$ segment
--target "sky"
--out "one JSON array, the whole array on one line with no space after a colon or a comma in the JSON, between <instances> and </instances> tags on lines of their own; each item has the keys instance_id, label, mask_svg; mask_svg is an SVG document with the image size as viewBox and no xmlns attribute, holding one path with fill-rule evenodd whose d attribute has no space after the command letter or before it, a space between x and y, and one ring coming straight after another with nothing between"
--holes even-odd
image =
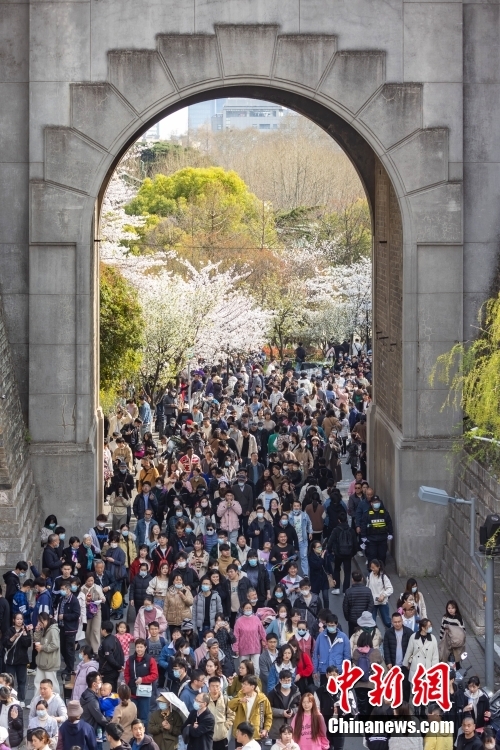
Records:
<instances>
[{"instance_id":1,"label":"sky","mask_svg":"<svg viewBox=\"0 0 500 750\"><path fill-rule=\"evenodd\" d=\"M167 117L160 121L160 139L166 139L175 134L180 135L186 133L188 129L188 109L186 107Z\"/></svg>"}]
</instances>

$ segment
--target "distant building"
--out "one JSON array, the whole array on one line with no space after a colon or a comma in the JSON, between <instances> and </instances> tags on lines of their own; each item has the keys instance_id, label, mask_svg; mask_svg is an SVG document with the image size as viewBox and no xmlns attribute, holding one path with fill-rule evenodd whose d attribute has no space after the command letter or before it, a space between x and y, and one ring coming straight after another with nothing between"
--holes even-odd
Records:
<instances>
[{"instance_id":1,"label":"distant building","mask_svg":"<svg viewBox=\"0 0 500 750\"><path fill-rule=\"evenodd\" d=\"M142 136L140 140L144 142L145 141L156 141L160 140L160 123L158 122L146 131Z\"/></svg>"},{"instance_id":2,"label":"distant building","mask_svg":"<svg viewBox=\"0 0 500 750\"><path fill-rule=\"evenodd\" d=\"M211 125L212 117L221 112L224 105L227 100L225 99L215 99L188 106L188 130L193 131L206 124Z\"/></svg>"},{"instance_id":3,"label":"distant building","mask_svg":"<svg viewBox=\"0 0 500 750\"><path fill-rule=\"evenodd\" d=\"M224 105L220 114L212 115L212 131L220 130L253 128L260 131L275 130L279 128L283 116L291 112L286 108L269 102L246 98L229 98Z\"/></svg>"}]
</instances>

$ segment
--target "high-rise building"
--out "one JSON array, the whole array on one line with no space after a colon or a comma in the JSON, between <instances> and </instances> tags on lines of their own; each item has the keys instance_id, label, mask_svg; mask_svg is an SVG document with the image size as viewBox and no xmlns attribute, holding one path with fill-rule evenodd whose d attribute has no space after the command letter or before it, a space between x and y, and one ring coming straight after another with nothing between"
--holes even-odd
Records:
<instances>
[{"instance_id":1,"label":"high-rise building","mask_svg":"<svg viewBox=\"0 0 500 750\"><path fill-rule=\"evenodd\" d=\"M224 130L252 128L261 131L275 130L279 128L281 120L285 114L295 114L289 110L279 105L264 101L247 98L228 98L222 108L221 114L212 117L212 130Z\"/></svg>"},{"instance_id":2,"label":"high-rise building","mask_svg":"<svg viewBox=\"0 0 500 750\"><path fill-rule=\"evenodd\" d=\"M142 136L140 140L145 141L156 141L160 139L160 123L158 122L146 131Z\"/></svg>"},{"instance_id":3,"label":"high-rise building","mask_svg":"<svg viewBox=\"0 0 500 750\"><path fill-rule=\"evenodd\" d=\"M224 105L227 100L225 99L215 99L188 106L188 127L189 131L193 131L204 125L210 126L211 122L213 116L221 112Z\"/></svg>"}]
</instances>

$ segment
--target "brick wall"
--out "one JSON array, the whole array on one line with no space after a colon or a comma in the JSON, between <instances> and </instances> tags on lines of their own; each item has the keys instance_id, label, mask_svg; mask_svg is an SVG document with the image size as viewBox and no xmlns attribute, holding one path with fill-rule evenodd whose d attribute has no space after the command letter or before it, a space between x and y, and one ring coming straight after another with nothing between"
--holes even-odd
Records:
<instances>
[{"instance_id":1,"label":"brick wall","mask_svg":"<svg viewBox=\"0 0 500 750\"><path fill-rule=\"evenodd\" d=\"M389 179L381 164L377 161L375 189L374 284L374 326L373 330L375 374L375 401L396 426L401 430L402 416L402 268L403 249L402 220L395 192Z\"/></svg>"},{"instance_id":2,"label":"brick wall","mask_svg":"<svg viewBox=\"0 0 500 750\"><path fill-rule=\"evenodd\" d=\"M10 568L20 559L31 559L39 547L40 511L36 495L30 463L28 443L28 435L24 421L11 356L10 348L5 329L2 308L0 303L0 519L0 569Z\"/></svg>"},{"instance_id":3,"label":"brick wall","mask_svg":"<svg viewBox=\"0 0 500 750\"><path fill-rule=\"evenodd\" d=\"M457 505L449 505L448 526L441 575L448 587L453 593L465 618L471 623L476 633L484 634L485 585L469 556L470 515L469 506ZM456 480L456 490L458 496L468 500L474 494L476 501L475 548L479 546L479 526L483 524L487 515L500 512L500 484L477 462L467 457L462 464ZM500 633L500 562L495 564L495 615L496 631Z\"/></svg>"}]
</instances>

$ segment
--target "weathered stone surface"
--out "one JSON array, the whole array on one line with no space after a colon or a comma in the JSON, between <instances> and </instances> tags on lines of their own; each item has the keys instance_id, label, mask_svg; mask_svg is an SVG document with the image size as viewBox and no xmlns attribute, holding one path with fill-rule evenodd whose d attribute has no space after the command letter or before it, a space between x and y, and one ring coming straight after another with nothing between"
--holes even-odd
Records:
<instances>
[{"instance_id":1,"label":"weathered stone surface","mask_svg":"<svg viewBox=\"0 0 500 750\"><path fill-rule=\"evenodd\" d=\"M327 66L336 50L336 40L335 36L317 35L283 35L278 38L274 74L275 78L299 83L312 89L316 89Z\"/></svg>"},{"instance_id":2,"label":"weathered stone surface","mask_svg":"<svg viewBox=\"0 0 500 750\"><path fill-rule=\"evenodd\" d=\"M435 128L421 131L411 138L390 151L390 155L401 177L407 193L414 191L433 184L446 181L448 177L448 130Z\"/></svg>"},{"instance_id":3,"label":"weathered stone surface","mask_svg":"<svg viewBox=\"0 0 500 750\"><path fill-rule=\"evenodd\" d=\"M443 242L460 244L462 239L462 186L458 183L448 183L410 196L409 201L411 205L415 232L415 241L423 243L439 243Z\"/></svg>"},{"instance_id":4,"label":"weathered stone surface","mask_svg":"<svg viewBox=\"0 0 500 750\"><path fill-rule=\"evenodd\" d=\"M221 72L220 68L216 35L197 34L195 35L159 35L158 40L158 48L166 62L178 88L182 89L199 82L214 80L221 78Z\"/></svg>"},{"instance_id":5,"label":"weathered stone surface","mask_svg":"<svg viewBox=\"0 0 500 750\"><path fill-rule=\"evenodd\" d=\"M215 25L221 54L224 78L228 79L240 76L263 77L270 77L271 73L278 27L273 25L237 25Z\"/></svg>"},{"instance_id":6,"label":"weathered stone surface","mask_svg":"<svg viewBox=\"0 0 500 750\"><path fill-rule=\"evenodd\" d=\"M45 178L50 181L55 182L85 192L89 192L95 177L97 167L106 155L105 151L98 148L81 137L73 131L67 128L58 128L50 127L45 129Z\"/></svg>"},{"instance_id":7,"label":"weathered stone surface","mask_svg":"<svg viewBox=\"0 0 500 750\"><path fill-rule=\"evenodd\" d=\"M157 102L167 97L175 91L174 87L157 52L148 50L118 50L109 53L109 80L123 95L137 112L142 112Z\"/></svg>"},{"instance_id":8,"label":"weathered stone surface","mask_svg":"<svg viewBox=\"0 0 500 750\"><path fill-rule=\"evenodd\" d=\"M405 6L404 17L404 81L449 82L462 81L462 7L457 3L453 4L436 2L414 3ZM446 26L446 43L443 45L443 30Z\"/></svg>"},{"instance_id":9,"label":"weathered stone surface","mask_svg":"<svg viewBox=\"0 0 500 750\"><path fill-rule=\"evenodd\" d=\"M31 186L31 241L35 243L44 242L77 242L81 235L83 218L82 214L86 199L82 195L42 182L34 182Z\"/></svg>"},{"instance_id":10,"label":"weathered stone surface","mask_svg":"<svg viewBox=\"0 0 500 750\"><path fill-rule=\"evenodd\" d=\"M340 50L336 55L332 66L325 76L320 87L320 92L340 103L344 107L354 113L358 112L359 110L385 81L385 53L377 51L346 51Z\"/></svg>"},{"instance_id":11,"label":"weathered stone surface","mask_svg":"<svg viewBox=\"0 0 500 750\"><path fill-rule=\"evenodd\" d=\"M30 5L30 37L31 47L30 74L32 79L38 81L71 81L88 80L90 73L90 52L88 41L90 26L90 2L61 2L37 2Z\"/></svg>"},{"instance_id":12,"label":"weathered stone surface","mask_svg":"<svg viewBox=\"0 0 500 750\"><path fill-rule=\"evenodd\" d=\"M389 148L405 138L422 127L422 86L415 84L398 85L394 84L386 84L380 92L362 111L359 118L374 134L385 148Z\"/></svg>"},{"instance_id":13,"label":"weathered stone surface","mask_svg":"<svg viewBox=\"0 0 500 750\"><path fill-rule=\"evenodd\" d=\"M135 118L133 111L108 83L87 84L73 84L71 88L72 126L97 143L108 149L123 131L132 123Z\"/></svg>"}]
</instances>

